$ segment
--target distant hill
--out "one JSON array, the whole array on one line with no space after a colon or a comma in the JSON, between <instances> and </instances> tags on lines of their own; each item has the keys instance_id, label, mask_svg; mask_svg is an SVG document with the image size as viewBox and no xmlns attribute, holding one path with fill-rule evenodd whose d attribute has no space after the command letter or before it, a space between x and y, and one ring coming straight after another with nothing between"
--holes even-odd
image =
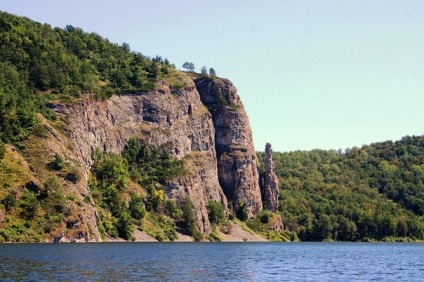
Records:
<instances>
[{"instance_id":1,"label":"distant hill","mask_svg":"<svg viewBox=\"0 0 424 282\"><path fill-rule=\"evenodd\" d=\"M274 152L274 160L277 174L280 180L280 208L285 228L296 233L301 240L310 241L332 240L349 241L374 240L401 240L406 237L420 240L424 239L424 136L406 136L395 142L389 141L376 143L360 148L354 147L345 151L325 150L299 151L284 153ZM264 153L258 153L259 159L263 161Z\"/></svg>"}]
</instances>

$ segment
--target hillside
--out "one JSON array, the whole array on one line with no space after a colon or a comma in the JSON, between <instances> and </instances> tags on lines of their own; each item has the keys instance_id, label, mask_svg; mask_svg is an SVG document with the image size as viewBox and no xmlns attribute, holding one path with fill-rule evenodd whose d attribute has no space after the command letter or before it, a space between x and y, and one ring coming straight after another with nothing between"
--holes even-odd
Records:
<instances>
[{"instance_id":1,"label":"hillside","mask_svg":"<svg viewBox=\"0 0 424 282\"><path fill-rule=\"evenodd\" d=\"M231 233L229 229L235 223L230 220L236 212L247 217L254 217L263 209L258 179L257 162L249 121L237 91L230 81L213 75L181 72L160 56L149 58L137 52L133 52L128 44L114 44L94 33L87 33L70 25L63 28L56 28L2 12L0 16L0 146L1 150L0 177L0 241L15 242L46 241L50 242L115 240L119 237L128 240L136 239L134 234L141 230L160 241L174 241L179 231L198 240L221 240L220 232Z\"/></svg>"},{"instance_id":2,"label":"hillside","mask_svg":"<svg viewBox=\"0 0 424 282\"><path fill-rule=\"evenodd\" d=\"M405 240L401 238L424 239L424 136L407 136L396 142L390 141L372 144L358 148L352 148L345 151L324 150L301 151L282 153L274 153L275 168L280 181L280 200L279 210L283 218L285 229L294 232L301 240L308 241L334 240L345 241L382 240ZM264 158L264 153L258 153L260 161Z\"/></svg>"}]
</instances>

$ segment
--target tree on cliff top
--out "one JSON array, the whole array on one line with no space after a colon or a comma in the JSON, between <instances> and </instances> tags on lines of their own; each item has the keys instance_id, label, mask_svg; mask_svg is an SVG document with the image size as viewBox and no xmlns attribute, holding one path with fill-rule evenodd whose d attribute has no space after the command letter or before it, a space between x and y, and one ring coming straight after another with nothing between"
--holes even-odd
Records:
<instances>
[{"instance_id":1,"label":"tree on cliff top","mask_svg":"<svg viewBox=\"0 0 424 282\"><path fill-rule=\"evenodd\" d=\"M181 66L186 69L188 70L186 71L193 72L194 72L195 68L194 64L191 62L186 62Z\"/></svg>"}]
</instances>

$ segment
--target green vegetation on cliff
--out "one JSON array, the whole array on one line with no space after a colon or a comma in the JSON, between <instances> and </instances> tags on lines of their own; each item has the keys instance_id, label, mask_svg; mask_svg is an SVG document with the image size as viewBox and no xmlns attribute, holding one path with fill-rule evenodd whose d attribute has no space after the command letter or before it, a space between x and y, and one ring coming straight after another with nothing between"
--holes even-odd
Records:
<instances>
[{"instance_id":1,"label":"green vegetation on cliff","mask_svg":"<svg viewBox=\"0 0 424 282\"><path fill-rule=\"evenodd\" d=\"M175 68L169 61L158 56L151 59L137 52L132 52L127 42L121 45L115 44L95 33L87 33L80 29L69 25L64 28L53 28L47 24L41 24L25 18L15 16L4 12L0 12L0 58L2 62L8 62L14 66L31 91L41 91L61 97L78 97L83 93L92 93L105 97L113 93L141 91L152 89L154 80L170 75Z\"/></svg>"},{"instance_id":2,"label":"green vegetation on cliff","mask_svg":"<svg viewBox=\"0 0 424 282\"><path fill-rule=\"evenodd\" d=\"M332 150L328 151L324 150L300 151L284 153L274 152L273 158L277 174L280 180L280 188L279 211L282 217L285 230L295 232L300 239L306 241L336 240L345 241L384 240L424 240L424 136L407 136L396 142L389 141L356 148L348 149L344 152ZM258 153L259 160L263 161L264 153Z\"/></svg>"},{"instance_id":3,"label":"green vegetation on cliff","mask_svg":"<svg viewBox=\"0 0 424 282\"><path fill-rule=\"evenodd\" d=\"M166 180L185 173L183 161L175 160L171 158L164 148L154 148L140 143L135 139L130 139L122 155L112 154L104 154L98 149L93 152L94 162L89 184L99 211L98 227L102 236L119 237L129 240L134 239L134 225L141 230L145 231L160 241L167 240L172 241L176 239L175 222L184 222L184 216L194 217L191 210L185 212L183 203L176 203L171 200L166 199L165 188ZM187 229L188 233L192 231L191 227Z\"/></svg>"}]
</instances>

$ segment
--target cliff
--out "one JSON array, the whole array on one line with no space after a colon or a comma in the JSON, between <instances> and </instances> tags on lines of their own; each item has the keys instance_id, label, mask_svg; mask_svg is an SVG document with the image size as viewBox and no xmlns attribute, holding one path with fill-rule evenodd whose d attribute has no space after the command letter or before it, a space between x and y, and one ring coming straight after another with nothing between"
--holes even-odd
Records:
<instances>
[{"instance_id":1,"label":"cliff","mask_svg":"<svg viewBox=\"0 0 424 282\"><path fill-rule=\"evenodd\" d=\"M171 90L166 80L156 84L155 90L133 95L114 95L108 100L87 99L65 104L51 104L53 110L67 120L67 131L74 145L76 156L85 170L82 178L86 183L87 173L92 163L91 156L93 148L99 148L106 152L121 153L130 138L135 138L154 147L166 146L172 156L178 159L185 158L189 174L167 181L166 191L169 198L181 201L188 195L194 205L194 214L200 231L208 234L211 230L208 216L207 205L210 200L216 201L226 208L228 197L236 209L239 202L247 203L249 217L257 214L262 208L259 186L255 151L252 142L252 136L248 119L236 90L228 80L219 79L201 78L179 90ZM217 105L215 92L210 90L219 87L225 92L230 106ZM211 83L207 87L204 83Z\"/></svg>"},{"instance_id":2,"label":"cliff","mask_svg":"<svg viewBox=\"0 0 424 282\"><path fill-rule=\"evenodd\" d=\"M262 204L259 183L259 179L257 167L257 159L252 139L252 134L248 118L236 89L230 81L225 79L198 78L194 80L202 101L208 108L212 116L213 123L215 128L215 137L218 167L218 175L219 181L227 197L232 204L233 209L236 210L243 203L247 206L248 217L251 217L259 213L262 209Z\"/></svg>"}]
</instances>

